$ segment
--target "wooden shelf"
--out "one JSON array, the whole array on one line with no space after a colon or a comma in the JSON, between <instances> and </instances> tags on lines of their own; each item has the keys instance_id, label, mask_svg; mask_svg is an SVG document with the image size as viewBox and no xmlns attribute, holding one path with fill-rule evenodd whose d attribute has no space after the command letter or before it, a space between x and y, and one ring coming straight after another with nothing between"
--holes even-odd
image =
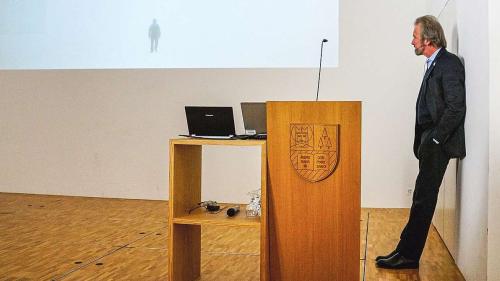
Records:
<instances>
[{"instance_id":1,"label":"wooden shelf","mask_svg":"<svg viewBox=\"0 0 500 281\"><path fill-rule=\"evenodd\" d=\"M223 145L228 146L226 145L233 146L252 146L265 145L267 140L245 140L223 139L208 139L186 138L179 138L177 139L171 139L170 142L171 144L190 145Z\"/></svg>"},{"instance_id":2,"label":"wooden shelf","mask_svg":"<svg viewBox=\"0 0 500 281\"><path fill-rule=\"evenodd\" d=\"M199 225L207 225L230 226L260 227L260 217L246 217L244 205L240 205L241 207L240 212L236 216L232 217L228 217L226 214L227 208L228 208L237 204L220 204L227 207L219 213L210 213L203 209L199 209L194 211L190 214L186 214L185 216L176 217L172 220L174 224Z\"/></svg>"},{"instance_id":3,"label":"wooden shelf","mask_svg":"<svg viewBox=\"0 0 500 281\"><path fill-rule=\"evenodd\" d=\"M269 262L268 258L269 250L267 220L267 144L266 140L229 140L207 139L179 138L170 140L170 159L169 172L170 176L169 185L169 229L170 233L169 250L169 281L197 280L200 276L201 225L215 225L233 227L255 227L260 228L261 239L260 252L260 271L261 281L269 281ZM255 146L260 147L261 153L261 217L247 218L244 204L220 203L228 207L236 205L241 205L241 211L234 217L227 217L225 209L216 214L209 213L204 209L197 209L188 215L187 211L201 201L201 191L202 147L208 145L231 146Z\"/></svg>"}]
</instances>

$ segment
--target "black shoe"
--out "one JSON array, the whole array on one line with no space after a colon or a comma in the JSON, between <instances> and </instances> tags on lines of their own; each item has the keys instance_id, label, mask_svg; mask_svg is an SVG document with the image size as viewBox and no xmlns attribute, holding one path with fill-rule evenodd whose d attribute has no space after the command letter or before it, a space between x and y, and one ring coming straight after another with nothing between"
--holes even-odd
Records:
<instances>
[{"instance_id":1,"label":"black shoe","mask_svg":"<svg viewBox=\"0 0 500 281\"><path fill-rule=\"evenodd\" d=\"M375 260L376 261L383 259L387 259L391 257L397 253L399 251L395 250L393 251L389 254L385 256L377 256Z\"/></svg>"},{"instance_id":2,"label":"black shoe","mask_svg":"<svg viewBox=\"0 0 500 281\"><path fill-rule=\"evenodd\" d=\"M376 262L377 267L391 269L415 269L419 267L419 262L415 260L409 259L403 256L400 253L396 253L396 254L389 258L385 259L381 259Z\"/></svg>"}]
</instances>

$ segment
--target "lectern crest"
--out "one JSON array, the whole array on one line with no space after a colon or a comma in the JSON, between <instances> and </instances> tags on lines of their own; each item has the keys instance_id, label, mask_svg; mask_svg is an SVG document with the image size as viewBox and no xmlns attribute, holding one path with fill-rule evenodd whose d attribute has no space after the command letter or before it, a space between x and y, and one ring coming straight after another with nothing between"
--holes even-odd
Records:
<instances>
[{"instance_id":1,"label":"lectern crest","mask_svg":"<svg viewBox=\"0 0 500 281\"><path fill-rule=\"evenodd\" d=\"M290 159L293 166L300 176L311 182L318 182L330 176L335 169L337 165L339 157L338 150L339 152L339 125L299 124L290 124Z\"/></svg>"}]
</instances>

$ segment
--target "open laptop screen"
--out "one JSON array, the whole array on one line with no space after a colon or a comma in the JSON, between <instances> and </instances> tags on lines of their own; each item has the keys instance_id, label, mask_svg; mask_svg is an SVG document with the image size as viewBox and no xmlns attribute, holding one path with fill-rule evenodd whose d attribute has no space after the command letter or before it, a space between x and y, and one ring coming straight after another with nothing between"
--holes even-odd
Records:
<instances>
[{"instance_id":1,"label":"open laptop screen","mask_svg":"<svg viewBox=\"0 0 500 281\"><path fill-rule=\"evenodd\" d=\"M263 134L267 133L266 126L266 103L262 102L242 102L241 107L244 124L245 129L245 133L249 135L256 134Z\"/></svg>"},{"instance_id":2,"label":"open laptop screen","mask_svg":"<svg viewBox=\"0 0 500 281\"><path fill-rule=\"evenodd\" d=\"M235 136L235 128L232 107L213 107L191 106L186 106L185 109L189 133L192 136Z\"/></svg>"}]
</instances>

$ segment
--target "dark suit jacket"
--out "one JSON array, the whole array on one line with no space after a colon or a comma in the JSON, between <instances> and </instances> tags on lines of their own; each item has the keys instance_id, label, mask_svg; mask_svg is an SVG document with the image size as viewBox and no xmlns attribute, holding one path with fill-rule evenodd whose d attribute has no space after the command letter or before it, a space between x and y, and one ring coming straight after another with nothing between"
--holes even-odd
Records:
<instances>
[{"instance_id":1,"label":"dark suit jacket","mask_svg":"<svg viewBox=\"0 0 500 281\"><path fill-rule=\"evenodd\" d=\"M447 155L451 158L464 158L466 154L465 144L464 123L466 111L465 90L465 71L463 65L458 57L442 48L437 55L431 66L427 71L423 80L419 95L424 95L427 108L431 115L433 122L428 126L425 129L416 122L415 128L414 151L416 157L419 158L418 154L421 143L431 143L434 137L440 144Z\"/></svg>"}]
</instances>

